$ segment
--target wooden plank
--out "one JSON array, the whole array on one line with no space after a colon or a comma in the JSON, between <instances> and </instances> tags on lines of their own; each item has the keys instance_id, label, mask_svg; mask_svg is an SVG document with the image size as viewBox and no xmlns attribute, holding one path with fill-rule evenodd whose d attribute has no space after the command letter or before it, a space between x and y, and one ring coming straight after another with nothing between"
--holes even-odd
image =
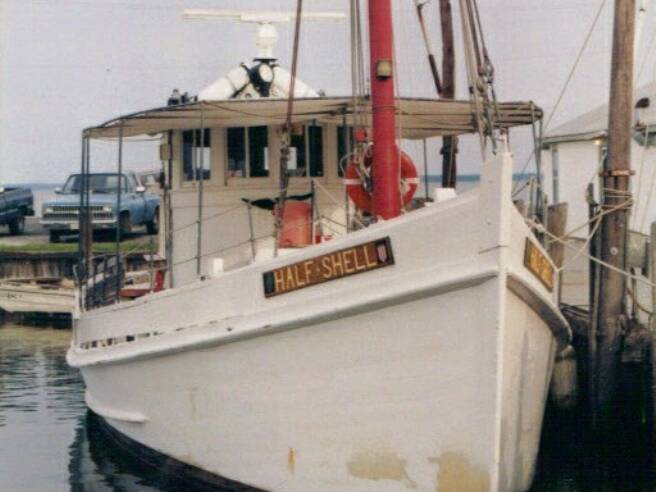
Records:
<instances>
[{"instance_id":1,"label":"wooden plank","mask_svg":"<svg viewBox=\"0 0 656 492\"><path fill-rule=\"evenodd\" d=\"M565 237L566 231L568 208L568 203L558 203L549 206L547 216L547 231L551 234L559 238ZM549 254L556 267L561 268L564 262L565 245L553 239L549 238L547 242Z\"/></svg>"}]
</instances>

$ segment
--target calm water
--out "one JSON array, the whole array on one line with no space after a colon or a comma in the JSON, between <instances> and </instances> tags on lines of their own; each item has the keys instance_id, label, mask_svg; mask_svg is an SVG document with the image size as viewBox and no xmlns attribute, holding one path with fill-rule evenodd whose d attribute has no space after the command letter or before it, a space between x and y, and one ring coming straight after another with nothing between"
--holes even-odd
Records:
<instances>
[{"instance_id":1,"label":"calm water","mask_svg":"<svg viewBox=\"0 0 656 492\"><path fill-rule=\"evenodd\" d=\"M163 492L204 490L169 476L162 476L153 470L145 469L137 462L117 449L105 437L94 418L87 413L83 399L83 384L79 373L66 365L65 356L70 337L70 331L5 325L0 328L0 492L116 491L127 492Z\"/></svg>"},{"instance_id":2,"label":"calm water","mask_svg":"<svg viewBox=\"0 0 656 492\"><path fill-rule=\"evenodd\" d=\"M70 331L5 325L0 327L0 492L82 491L163 492L208 490L143 467L131 456L127 455L106 438L95 419L86 411L83 399L83 384L78 372L68 367L65 361L65 352L69 343ZM575 421L548 423L553 438L548 452L543 450L543 460L533 492L656 491L653 479L638 478L634 473L617 478L603 478L604 472L593 472L585 463L585 451L578 439L576 429L580 425ZM627 453L619 452L619 460Z\"/></svg>"}]
</instances>

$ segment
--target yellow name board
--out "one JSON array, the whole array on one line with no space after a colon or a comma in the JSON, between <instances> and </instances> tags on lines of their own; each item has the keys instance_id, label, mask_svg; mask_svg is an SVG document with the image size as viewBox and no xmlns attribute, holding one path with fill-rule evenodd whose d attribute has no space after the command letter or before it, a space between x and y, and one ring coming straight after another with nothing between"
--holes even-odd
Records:
<instances>
[{"instance_id":1,"label":"yellow name board","mask_svg":"<svg viewBox=\"0 0 656 492\"><path fill-rule=\"evenodd\" d=\"M386 237L381 239L336 251L279 268L263 274L264 289L265 297L271 297L325 282L365 272L394 264L390 238Z\"/></svg>"},{"instance_id":2,"label":"yellow name board","mask_svg":"<svg viewBox=\"0 0 656 492\"><path fill-rule=\"evenodd\" d=\"M524 259L524 266L530 271L545 285L549 291L553 291L554 281L554 268L552 264L543 252L531 241L527 237Z\"/></svg>"}]
</instances>

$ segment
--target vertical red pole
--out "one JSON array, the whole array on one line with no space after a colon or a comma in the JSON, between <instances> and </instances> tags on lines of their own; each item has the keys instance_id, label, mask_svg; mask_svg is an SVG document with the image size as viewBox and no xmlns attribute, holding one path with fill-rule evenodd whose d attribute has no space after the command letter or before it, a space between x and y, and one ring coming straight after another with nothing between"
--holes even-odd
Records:
<instances>
[{"instance_id":1,"label":"vertical red pole","mask_svg":"<svg viewBox=\"0 0 656 492\"><path fill-rule=\"evenodd\" d=\"M400 176L400 164L399 153L396 144L394 81L393 42L393 32L391 0L368 0L369 18L371 83L373 118L373 161L372 170L374 213L377 218L390 219L400 215L401 201L399 188Z\"/></svg>"}]
</instances>

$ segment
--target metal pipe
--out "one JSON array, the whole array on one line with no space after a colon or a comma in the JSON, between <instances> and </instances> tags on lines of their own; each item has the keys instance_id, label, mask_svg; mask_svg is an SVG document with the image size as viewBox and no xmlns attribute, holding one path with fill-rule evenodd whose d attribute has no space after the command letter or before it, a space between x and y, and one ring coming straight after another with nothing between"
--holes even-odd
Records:
<instances>
[{"instance_id":1,"label":"metal pipe","mask_svg":"<svg viewBox=\"0 0 656 492\"><path fill-rule=\"evenodd\" d=\"M247 201L247 206L249 226L249 240L251 247L252 260L254 261L256 258L256 249L255 240L254 227L252 217L252 205L250 201Z\"/></svg>"},{"instance_id":2,"label":"metal pipe","mask_svg":"<svg viewBox=\"0 0 656 492\"><path fill-rule=\"evenodd\" d=\"M83 182L86 182L84 189L84 202L83 206L84 212L84 238L83 236L85 256L84 260L85 284L87 281L90 267L93 263L92 240L92 233L93 235L91 217L89 213L90 195L91 190L89 181L90 167L90 139L88 135L85 144L85 152L86 156L85 161L85 169L82 178ZM88 290L88 285L84 287Z\"/></svg>"},{"instance_id":3,"label":"metal pipe","mask_svg":"<svg viewBox=\"0 0 656 492\"><path fill-rule=\"evenodd\" d=\"M423 148L423 154L424 174L425 196L426 200L430 199L429 198L429 194L428 173L428 163L427 144L427 140L422 138Z\"/></svg>"},{"instance_id":4,"label":"metal pipe","mask_svg":"<svg viewBox=\"0 0 656 492\"><path fill-rule=\"evenodd\" d=\"M393 34L391 0L369 0L370 61L371 79L371 93L373 117L373 160L372 169L374 214L375 218L389 219L399 216L401 209L401 200L399 187L400 173L399 150L396 145L395 104L395 90Z\"/></svg>"},{"instance_id":5,"label":"metal pipe","mask_svg":"<svg viewBox=\"0 0 656 492\"><path fill-rule=\"evenodd\" d=\"M123 175L123 122L121 122L119 129L118 152L117 193L117 216L116 239L115 249L116 265L116 293L115 302L119 303L120 297L121 275L120 247L122 238L121 223L121 206Z\"/></svg>"},{"instance_id":6,"label":"metal pipe","mask_svg":"<svg viewBox=\"0 0 656 492\"><path fill-rule=\"evenodd\" d=\"M552 187L553 203L559 203L559 156L558 145L554 144L551 148L552 172Z\"/></svg>"},{"instance_id":7,"label":"metal pipe","mask_svg":"<svg viewBox=\"0 0 656 492\"><path fill-rule=\"evenodd\" d=\"M154 268L154 240L152 235L149 242L150 250L149 260L150 278L150 292L152 293L154 290L155 271Z\"/></svg>"},{"instance_id":8,"label":"metal pipe","mask_svg":"<svg viewBox=\"0 0 656 492\"><path fill-rule=\"evenodd\" d=\"M108 258L106 254L104 255L103 256L103 268L102 283L102 287L103 303L107 303L108 294L107 283Z\"/></svg>"},{"instance_id":9,"label":"metal pipe","mask_svg":"<svg viewBox=\"0 0 656 492\"><path fill-rule=\"evenodd\" d=\"M304 142L303 143L305 150L304 160L305 170L305 175L311 183L312 179L310 169L310 140L309 136L310 130L310 125L303 125L303 138Z\"/></svg>"},{"instance_id":10,"label":"metal pipe","mask_svg":"<svg viewBox=\"0 0 656 492\"><path fill-rule=\"evenodd\" d=\"M86 277L83 266L86 258L84 249L83 232L85 223L84 222L84 191L86 150L86 133L82 131L81 144L80 180L80 194L78 220L78 227L80 236L78 242L78 277L79 287L82 288L84 277Z\"/></svg>"},{"instance_id":11,"label":"metal pipe","mask_svg":"<svg viewBox=\"0 0 656 492\"><path fill-rule=\"evenodd\" d=\"M339 157L338 166L342 166L342 159L346 156L350 156L351 152L351 136L352 134L348 127L346 114L346 110L343 111L342 118L343 136L344 142L345 156ZM345 186L345 192L344 190L345 198L346 228L347 233L351 231L350 218L350 202L348 192ZM346 167L349 163L347 158L344 162ZM344 172L344 178L345 176L345 170ZM346 168L344 166L344 171Z\"/></svg>"},{"instance_id":12,"label":"metal pipe","mask_svg":"<svg viewBox=\"0 0 656 492\"><path fill-rule=\"evenodd\" d=\"M198 193L197 243L197 265L196 272L199 277L201 273L202 245L202 235L203 213L203 194L204 172L204 151L205 141L204 136L205 132L204 123L204 115L202 106L201 105L200 118L200 156L197 163ZM194 137L194 144L196 139Z\"/></svg>"},{"instance_id":13,"label":"metal pipe","mask_svg":"<svg viewBox=\"0 0 656 492\"><path fill-rule=\"evenodd\" d=\"M315 184L313 179L310 180L311 200L311 244L314 244L316 235L315 222L316 205L315 198Z\"/></svg>"},{"instance_id":14,"label":"metal pipe","mask_svg":"<svg viewBox=\"0 0 656 492\"><path fill-rule=\"evenodd\" d=\"M172 259L173 257L173 215L171 194L173 179L173 132L169 130L167 139L169 148L168 163L168 179L166 184L165 182L165 195L166 201L165 206L166 222L165 251L169 277L169 284L172 289L174 286L174 272Z\"/></svg>"},{"instance_id":15,"label":"metal pipe","mask_svg":"<svg viewBox=\"0 0 656 492\"><path fill-rule=\"evenodd\" d=\"M421 32L427 53L430 69L438 96L441 95L443 91L442 83L441 83L436 61L427 31L423 14L423 8L427 2L426 0L416 0L416 10L419 22Z\"/></svg>"},{"instance_id":16,"label":"metal pipe","mask_svg":"<svg viewBox=\"0 0 656 492\"><path fill-rule=\"evenodd\" d=\"M78 240L78 260L77 279L80 296L79 297L80 309L86 308L86 296L87 290L86 281L88 275L86 269L87 258L85 237L83 232L86 224L85 212L85 179L86 167L87 145L87 139L86 132L83 131L81 141L81 153L80 176L80 194L78 220L79 237Z\"/></svg>"}]
</instances>

